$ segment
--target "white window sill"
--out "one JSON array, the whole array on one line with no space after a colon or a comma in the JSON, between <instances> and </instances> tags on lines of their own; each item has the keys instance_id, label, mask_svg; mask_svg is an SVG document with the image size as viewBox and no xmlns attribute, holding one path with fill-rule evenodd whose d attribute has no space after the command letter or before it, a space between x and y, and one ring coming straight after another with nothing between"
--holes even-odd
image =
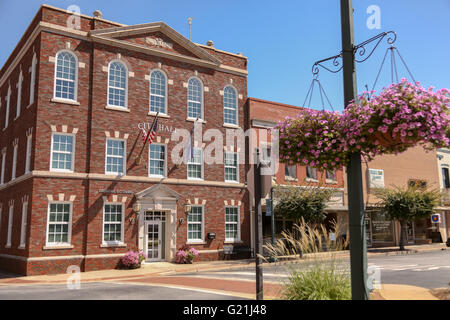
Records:
<instances>
[{"instance_id":1,"label":"white window sill","mask_svg":"<svg viewBox=\"0 0 450 320\"><path fill-rule=\"evenodd\" d=\"M238 125L232 124L228 124L224 123L223 126L223 127L228 128L239 129L242 128Z\"/></svg>"},{"instance_id":2,"label":"white window sill","mask_svg":"<svg viewBox=\"0 0 450 320\"><path fill-rule=\"evenodd\" d=\"M226 183L234 183L239 184L239 181L237 181L225 180Z\"/></svg>"},{"instance_id":3,"label":"white window sill","mask_svg":"<svg viewBox=\"0 0 450 320\"><path fill-rule=\"evenodd\" d=\"M329 184L338 184L336 180L334 180L326 179L326 183Z\"/></svg>"},{"instance_id":4,"label":"white window sill","mask_svg":"<svg viewBox=\"0 0 450 320\"><path fill-rule=\"evenodd\" d=\"M244 242L241 240L226 240L225 239L224 244L241 244Z\"/></svg>"},{"instance_id":5,"label":"white window sill","mask_svg":"<svg viewBox=\"0 0 450 320\"><path fill-rule=\"evenodd\" d=\"M11 244L7 244L6 246L5 244L5 248L11 248Z\"/></svg>"},{"instance_id":6,"label":"white window sill","mask_svg":"<svg viewBox=\"0 0 450 320\"><path fill-rule=\"evenodd\" d=\"M199 118L196 122L196 118L188 118L190 117L186 118L186 121L192 122L205 123L206 125L206 120L200 119Z\"/></svg>"},{"instance_id":7,"label":"white window sill","mask_svg":"<svg viewBox=\"0 0 450 320\"><path fill-rule=\"evenodd\" d=\"M204 181L204 179L202 178L189 178L188 176L187 180L198 181Z\"/></svg>"},{"instance_id":8,"label":"white window sill","mask_svg":"<svg viewBox=\"0 0 450 320\"><path fill-rule=\"evenodd\" d=\"M170 116L164 113L160 113L159 112L158 117L163 118L170 118ZM155 116L158 114L155 112L150 111L148 114L150 116Z\"/></svg>"},{"instance_id":9,"label":"white window sill","mask_svg":"<svg viewBox=\"0 0 450 320\"><path fill-rule=\"evenodd\" d=\"M188 244L195 245L201 245L206 244L208 243L202 240L191 240L193 241L189 241L185 242Z\"/></svg>"},{"instance_id":10,"label":"white window sill","mask_svg":"<svg viewBox=\"0 0 450 320\"><path fill-rule=\"evenodd\" d=\"M127 244L123 243L104 243L99 246L102 248L123 248L127 247Z\"/></svg>"},{"instance_id":11,"label":"white window sill","mask_svg":"<svg viewBox=\"0 0 450 320\"><path fill-rule=\"evenodd\" d=\"M72 170L54 169L50 168L51 173L52 172L56 172L69 173L74 173L74 171Z\"/></svg>"},{"instance_id":12,"label":"white window sill","mask_svg":"<svg viewBox=\"0 0 450 320\"><path fill-rule=\"evenodd\" d=\"M304 179L307 181L305 182L319 182L317 179L309 178Z\"/></svg>"},{"instance_id":13,"label":"white window sill","mask_svg":"<svg viewBox=\"0 0 450 320\"><path fill-rule=\"evenodd\" d=\"M73 105L79 106L80 104L79 102L72 100L61 99L55 98L53 98L49 101L56 103L68 104Z\"/></svg>"},{"instance_id":14,"label":"white window sill","mask_svg":"<svg viewBox=\"0 0 450 320\"><path fill-rule=\"evenodd\" d=\"M68 244L66 245L47 245L43 247L43 250L50 250L67 249L71 249L75 247L72 245L68 245Z\"/></svg>"},{"instance_id":15,"label":"white window sill","mask_svg":"<svg viewBox=\"0 0 450 320\"><path fill-rule=\"evenodd\" d=\"M17 248L21 250L25 249L25 245L22 245Z\"/></svg>"},{"instance_id":16,"label":"white window sill","mask_svg":"<svg viewBox=\"0 0 450 320\"><path fill-rule=\"evenodd\" d=\"M289 177L285 177L285 181L293 181L298 182L298 179L296 178Z\"/></svg>"},{"instance_id":17,"label":"white window sill","mask_svg":"<svg viewBox=\"0 0 450 320\"><path fill-rule=\"evenodd\" d=\"M166 177L165 176L157 175L148 175L149 179L150 178L165 179Z\"/></svg>"},{"instance_id":18,"label":"white window sill","mask_svg":"<svg viewBox=\"0 0 450 320\"><path fill-rule=\"evenodd\" d=\"M129 113L130 111L130 109L124 107L116 106L107 105L106 104L105 109L110 110L125 112Z\"/></svg>"},{"instance_id":19,"label":"white window sill","mask_svg":"<svg viewBox=\"0 0 450 320\"><path fill-rule=\"evenodd\" d=\"M108 175L116 177L122 177L126 175L127 174L121 173L115 173L109 172L105 172L105 175Z\"/></svg>"}]
</instances>

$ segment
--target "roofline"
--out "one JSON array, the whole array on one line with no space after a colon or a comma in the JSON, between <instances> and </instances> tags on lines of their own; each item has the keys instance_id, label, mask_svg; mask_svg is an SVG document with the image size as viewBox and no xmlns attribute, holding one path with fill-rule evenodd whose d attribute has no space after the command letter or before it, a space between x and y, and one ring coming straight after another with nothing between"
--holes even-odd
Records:
<instances>
[{"instance_id":1,"label":"roofline","mask_svg":"<svg viewBox=\"0 0 450 320\"><path fill-rule=\"evenodd\" d=\"M126 26L128 25L101 18L99 18L80 13L80 17L86 18L89 19L93 19L109 23L114 24L118 26ZM44 7L58 11L70 14L73 14L73 12L60 8L46 4L42 4L40 8Z\"/></svg>"},{"instance_id":2,"label":"roofline","mask_svg":"<svg viewBox=\"0 0 450 320\"><path fill-rule=\"evenodd\" d=\"M282 103L266 100L261 99L257 98L249 97L248 96L247 101L251 102L252 101L268 104L276 105L278 106L290 108L298 110L305 109L304 107L296 106Z\"/></svg>"},{"instance_id":3,"label":"roofline","mask_svg":"<svg viewBox=\"0 0 450 320\"><path fill-rule=\"evenodd\" d=\"M248 57L247 57L242 54L237 54L230 52L218 49L214 47L197 43L193 43L196 44L198 46L209 49L211 49L217 52L226 54L230 55L247 60L248 60Z\"/></svg>"}]
</instances>

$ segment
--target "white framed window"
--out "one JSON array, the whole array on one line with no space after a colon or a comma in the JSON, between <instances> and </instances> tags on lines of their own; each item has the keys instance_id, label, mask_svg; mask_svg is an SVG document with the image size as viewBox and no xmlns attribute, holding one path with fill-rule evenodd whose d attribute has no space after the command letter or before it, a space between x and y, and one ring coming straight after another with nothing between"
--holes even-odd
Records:
<instances>
[{"instance_id":1,"label":"white framed window","mask_svg":"<svg viewBox=\"0 0 450 320\"><path fill-rule=\"evenodd\" d=\"M18 145L16 143L13 148L13 156L12 169L12 173L11 180L14 180L16 178L17 160Z\"/></svg>"},{"instance_id":2,"label":"white framed window","mask_svg":"<svg viewBox=\"0 0 450 320\"><path fill-rule=\"evenodd\" d=\"M19 79L18 78L17 89L17 98L16 113L16 117L14 118L18 118L20 116L21 110L21 103L22 89L23 77L22 70L20 70Z\"/></svg>"},{"instance_id":3,"label":"white framed window","mask_svg":"<svg viewBox=\"0 0 450 320\"><path fill-rule=\"evenodd\" d=\"M106 139L106 149L105 170L105 174L126 175L125 169L126 157L126 140L120 139Z\"/></svg>"},{"instance_id":4,"label":"white framed window","mask_svg":"<svg viewBox=\"0 0 450 320\"><path fill-rule=\"evenodd\" d=\"M190 179L195 179L202 180L203 178L203 150L198 148L194 148L193 151L193 157L188 161L187 166L187 178Z\"/></svg>"},{"instance_id":5,"label":"white framed window","mask_svg":"<svg viewBox=\"0 0 450 320\"><path fill-rule=\"evenodd\" d=\"M286 163L285 168L285 180L293 180L297 179L297 166L295 165L287 165Z\"/></svg>"},{"instance_id":6,"label":"white framed window","mask_svg":"<svg viewBox=\"0 0 450 320\"><path fill-rule=\"evenodd\" d=\"M155 113L159 112L163 114L167 115L167 78L164 72L160 70L153 70L150 75L150 113Z\"/></svg>"},{"instance_id":7,"label":"white framed window","mask_svg":"<svg viewBox=\"0 0 450 320\"><path fill-rule=\"evenodd\" d=\"M238 153L236 152L225 152L224 155L225 159L224 160L225 178L225 182L239 182L238 158Z\"/></svg>"},{"instance_id":8,"label":"white framed window","mask_svg":"<svg viewBox=\"0 0 450 320\"><path fill-rule=\"evenodd\" d=\"M203 119L203 84L200 79L195 77L191 77L188 82L188 118L193 119Z\"/></svg>"},{"instance_id":9,"label":"white framed window","mask_svg":"<svg viewBox=\"0 0 450 320\"><path fill-rule=\"evenodd\" d=\"M31 69L30 70L31 74L30 81L30 87L29 104L31 105L34 101L35 80L36 78L36 66L37 62L36 53L33 54Z\"/></svg>"},{"instance_id":10,"label":"white framed window","mask_svg":"<svg viewBox=\"0 0 450 320\"><path fill-rule=\"evenodd\" d=\"M306 177L310 179L317 180L317 169L312 167L307 166L306 169Z\"/></svg>"},{"instance_id":11,"label":"white framed window","mask_svg":"<svg viewBox=\"0 0 450 320\"><path fill-rule=\"evenodd\" d=\"M26 244L26 232L27 224L28 206L28 202L23 202L22 208L21 229L20 242L20 246L21 248L25 248Z\"/></svg>"},{"instance_id":12,"label":"white framed window","mask_svg":"<svg viewBox=\"0 0 450 320\"><path fill-rule=\"evenodd\" d=\"M167 159L166 144L151 143L149 147L149 177L166 177Z\"/></svg>"},{"instance_id":13,"label":"white framed window","mask_svg":"<svg viewBox=\"0 0 450 320\"><path fill-rule=\"evenodd\" d=\"M231 86L229 85L224 88L224 123L227 124L237 125L238 123L238 106L237 91Z\"/></svg>"},{"instance_id":14,"label":"white framed window","mask_svg":"<svg viewBox=\"0 0 450 320\"><path fill-rule=\"evenodd\" d=\"M75 136L72 134L52 133L52 144L50 161L51 165L50 167L50 171L57 171L74 172L74 158L75 140Z\"/></svg>"},{"instance_id":15,"label":"white framed window","mask_svg":"<svg viewBox=\"0 0 450 320\"><path fill-rule=\"evenodd\" d=\"M72 202L50 202L48 206L47 228L46 241L46 246L59 246L70 245L71 241L72 217Z\"/></svg>"},{"instance_id":16,"label":"white framed window","mask_svg":"<svg viewBox=\"0 0 450 320\"><path fill-rule=\"evenodd\" d=\"M337 180L336 171L334 170L327 170L326 173L326 180L333 181L331 182L336 182Z\"/></svg>"},{"instance_id":17,"label":"white framed window","mask_svg":"<svg viewBox=\"0 0 450 320\"><path fill-rule=\"evenodd\" d=\"M229 242L233 242L240 241L240 208L236 206L229 206L225 207L225 241Z\"/></svg>"},{"instance_id":18,"label":"white framed window","mask_svg":"<svg viewBox=\"0 0 450 320\"><path fill-rule=\"evenodd\" d=\"M124 226L124 205L121 203L105 203L103 209L103 235L102 239L103 244L119 244L123 243L124 235L123 224Z\"/></svg>"},{"instance_id":19,"label":"white framed window","mask_svg":"<svg viewBox=\"0 0 450 320\"><path fill-rule=\"evenodd\" d=\"M2 156L1 171L0 184L3 185L4 183L5 168L6 158L6 152L4 152L3 151Z\"/></svg>"},{"instance_id":20,"label":"white framed window","mask_svg":"<svg viewBox=\"0 0 450 320\"><path fill-rule=\"evenodd\" d=\"M187 218L187 242L200 242L204 241L204 221L203 206L191 206L191 210Z\"/></svg>"},{"instance_id":21,"label":"white framed window","mask_svg":"<svg viewBox=\"0 0 450 320\"><path fill-rule=\"evenodd\" d=\"M11 92L11 86L9 86L8 89L6 100L6 106L5 123L4 128L7 128L9 123L10 104Z\"/></svg>"},{"instance_id":22,"label":"white framed window","mask_svg":"<svg viewBox=\"0 0 450 320\"><path fill-rule=\"evenodd\" d=\"M7 241L6 246L7 247L11 247L12 231L13 222L14 206L12 203L9 207L8 225Z\"/></svg>"},{"instance_id":23,"label":"white framed window","mask_svg":"<svg viewBox=\"0 0 450 320\"><path fill-rule=\"evenodd\" d=\"M31 156L32 139L32 135L31 134L27 136L26 154L25 172L25 174L30 172Z\"/></svg>"},{"instance_id":24,"label":"white framed window","mask_svg":"<svg viewBox=\"0 0 450 320\"><path fill-rule=\"evenodd\" d=\"M78 62L76 56L72 53L66 50L64 50L57 53L55 61L55 73L54 94L54 98L59 99L65 100L76 101L77 97L77 90Z\"/></svg>"},{"instance_id":25,"label":"white framed window","mask_svg":"<svg viewBox=\"0 0 450 320\"><path fill-rule=\"evenodd\" d=\"M127 108L127 102L128 76L128 72L125 64L119 61L113 61L109 63L108 82L108 92L107 105L117 107Z\"/></svg>"}]
</instances>

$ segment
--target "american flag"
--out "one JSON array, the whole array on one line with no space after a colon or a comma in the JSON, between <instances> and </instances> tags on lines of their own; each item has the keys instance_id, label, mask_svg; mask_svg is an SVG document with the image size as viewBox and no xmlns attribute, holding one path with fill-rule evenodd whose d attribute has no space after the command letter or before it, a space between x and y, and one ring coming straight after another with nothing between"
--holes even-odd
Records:
<instances>
[{"instance_id":1,"label":"american flag","mask_svg":"<svg viewBox=\"0 0 450 320\"><path fill-rule=\"evenodd\" d=\"M157 117L150 132L147 133L143 128L141 129L143 142L145 145L146 141L148 141L150 145L151 144L155 138L157 129L158 118Z\"/></svg>"}]
</instances>

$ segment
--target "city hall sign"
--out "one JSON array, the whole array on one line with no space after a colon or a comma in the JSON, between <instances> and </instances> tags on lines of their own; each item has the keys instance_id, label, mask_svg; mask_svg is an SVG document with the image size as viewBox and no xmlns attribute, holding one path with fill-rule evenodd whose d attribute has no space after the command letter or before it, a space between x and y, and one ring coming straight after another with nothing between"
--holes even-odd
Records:
<instances>
[{"instance_id":1,"label":"city hall sign","mask_svg":"<svg viewBox=\"0 0 450 320\"><path fill-rule=\"evenodd\" d=\"M163 123L158 123L157 128L157 132L165 132L172 133L176 131L176 128L170 125L167 125ZM137 127L141 130L143 129L146 130L150 130L151 127L153 123L145 122L142 123L138 123Z\"/></svg>"}]
</instances>

